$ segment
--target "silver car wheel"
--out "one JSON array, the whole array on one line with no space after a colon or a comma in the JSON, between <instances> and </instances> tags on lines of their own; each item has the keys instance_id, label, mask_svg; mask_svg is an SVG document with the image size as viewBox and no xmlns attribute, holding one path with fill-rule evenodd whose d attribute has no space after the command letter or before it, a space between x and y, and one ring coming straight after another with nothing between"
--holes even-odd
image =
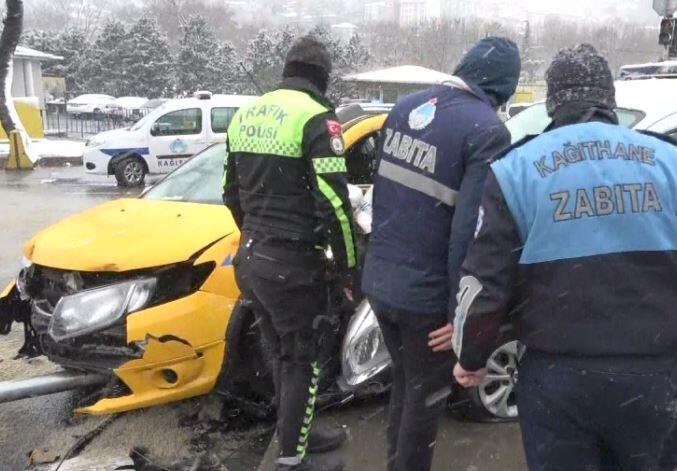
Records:
<instances>
[{"instance_id":1,"label":"silver car wheel","mask_svg":"<svg viewBox=\"0 0 677 471\"><path fill-rule=\"evenodd\" d=\"M479 396L482 404L489 413L500 418L510 419L518 417L518 411L514 389L517 381L517 366L524 352L524 346L515 340L501 346L493 353L487 363L487 375L485 381L478 388Z\"/></svg>"},{"instance_id":2,"label":"silver car wheel","mask_svg":"<svg viewBox=\"0 0 677 471\"><path fill-rule=\"evenodd\" d=\"M125 166L123 172L125 178L129 184L134 185L140 183L143 177L143 169L141 163L135 160L130 160Z\"/></svg>"}]
</instances>

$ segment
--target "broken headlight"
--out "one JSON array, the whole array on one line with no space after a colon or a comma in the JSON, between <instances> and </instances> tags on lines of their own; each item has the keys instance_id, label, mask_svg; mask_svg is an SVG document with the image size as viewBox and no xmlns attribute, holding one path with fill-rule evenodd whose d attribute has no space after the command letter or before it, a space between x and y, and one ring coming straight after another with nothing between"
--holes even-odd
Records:
<instances>
[{"instance_id":1,"label":"broken headlight","mask_svg":"<svg viewBox=\"0 0 677 471\"><path fill-rule=\"evenodd\" d=\"M54 340L59 341L105 329L116 323L128 313L136 311L147 305L153 296L158 281L154 278L144 278L131 281L108 285L101 287L82 291L62 297L55 307L48 329L50 335Z\"/></svg>"},{"instance_id":2,"label":"broken headlight","mask_svg":"<svg viewBox=\"0 0 677 471\"><path fill-rule=\"evenodd\" d=\"M342 350L342 370L344 379L349 386L355 387L373 378L390 365L391 360L375 315L366 299L359 306L348 327Z\"/></svg>"}]
</instances>

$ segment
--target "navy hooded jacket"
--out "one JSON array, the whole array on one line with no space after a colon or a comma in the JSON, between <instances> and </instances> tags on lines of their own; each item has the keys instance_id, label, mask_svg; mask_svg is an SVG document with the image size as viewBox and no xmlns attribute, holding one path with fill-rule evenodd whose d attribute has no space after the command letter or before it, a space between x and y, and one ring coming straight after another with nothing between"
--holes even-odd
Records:
<instances>
[{"instance_id":1,"label":"navy hooded jacket","mask_svg":"<svg viewBox=\"0 0 677 471\"><path fill-rule=\"evenodd\" d=\"M438 85L402 98L392 110L384 125L379 150L379 167L375 179L373 209L373 228L363 275L362 289L367 295L382 305L417 314L447 314L453 317L460 267L475 230L484 181L492 158L510 144L510 135L496 113L495 107L505 102L515 92L520 68L519 52L512 41L498 38L485 38L465 55L454 73L458 79L451 84Z\"/></svg>"}]
</instances>

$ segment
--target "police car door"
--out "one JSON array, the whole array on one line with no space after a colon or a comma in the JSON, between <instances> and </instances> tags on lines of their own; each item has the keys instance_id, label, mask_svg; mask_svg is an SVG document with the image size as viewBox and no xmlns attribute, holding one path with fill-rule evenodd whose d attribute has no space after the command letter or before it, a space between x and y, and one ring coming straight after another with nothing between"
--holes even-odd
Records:
<instances>
[{"instance_id":1,"label":"police car door","mask_svg":"<svg viewBox=\"0 0 677 471\"><path fill-rule=\"evenodd\" d=\"M215 106L210 108L210 125L207 132L208 136L208 143L211 144L219 142L225 142L226 132L230 123L238 108L234 107L220 106Z\"/></svg>"},{"instance_id":2,"label":"police car door","mask_svg":"<svg viewBox=\"0 0 677 471\"><path fill-rule=\"evenodd\" d=\"M152 173L167 173L179 166L189 158L204 149L207 145L205 118L203 108L196 106L167 112L156 120L151 127L150 146L150 157L149 168Z\"/></svg>"}]
</instances>

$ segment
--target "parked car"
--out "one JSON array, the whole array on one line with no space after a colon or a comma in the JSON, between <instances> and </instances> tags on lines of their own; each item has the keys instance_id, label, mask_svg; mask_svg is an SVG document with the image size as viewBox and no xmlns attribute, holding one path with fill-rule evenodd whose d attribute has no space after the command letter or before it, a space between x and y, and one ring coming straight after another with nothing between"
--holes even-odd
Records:
<instances>
[{"instance_id":1,"label":"parked car","mask_svg":"<svg viewBox=\"0 0 677 471\"><path fill-rule=\"evenodd\" d=\"M169 99L163 98L156 98L154 99L150 99L145 102L142 107L142 109L148 112L162 105L168 101L169 101Z\"/></svg>"},{"instance_id":2,"label":"parked car","mask_svg":"<svg viewBox=\"0 0 677 471\"><path fill-rule=\"evenodd\" d=\"M109 106L108 111L114 117L127 121L137 121L144 115L144 106L148 101L148 99L144 97L127 96L115 99L112 105Z\"/></svg>"},{"instance_id":3,"label":"parked car","mask_svg":"<svg viewBox=\"0 0 677 471\"><path fill-rule=\"evenodd\" d=\"M115 200L68 218L35 235L24 247L24 269L0 296L0 332L8 333L12 321L25 321L28 334L24 351L40 352L64 368L106 375L107 383L78 410L85 413L104 414L152 406L207 393L218 384L221 391L243 399L243 404L270 405L273 389L266 344L261 340L253 314L245 301L240 301L231 261L239 245L239 233L230 213L221 201L221 180L226 144L215 144L194 157L147 191L140 198ZM321 402L343 402L354 396L384 391L388 388L390 359L373 312L365 299L350 303L343 295L338 279L332 291L332 311L325 326L328 340L322 350ZM373 180L378 137L386 115L366 112L343 123L349 182L366 190ZM493 417L513 417L517 414L512 387L517 359L521 353L514 341L500 347L490 361L492 376L482 388L471 391L482 412ZM358 258L362 263L369 234L358 233ZM453 386L450 372L450 388L456 394L461 388Z\"/></svg>"},{"instance_id":4,"label":"parked car","mask_svg":"<svg viewBox=\"0 0 677 471\"><path fill-rule=\"evenodd\" d=\"M672 60L670 61L656 62L640 64L633 64L622 66L620 70L620 80L630 80L657 77L677 77L677 60Z\"/></svg>"},{"instance_id":5,"label":"parked car","mask_svg":"<svg viewBox=\"0 0 677 471\"><path fill-rule=\"evenodd\" d=\"M116 99L112 96L101 94L85 94L77 97L66 102L66 112L77 117L90 114L105 114L109 112Z\"/></svg>"},{"instance_id":6,"label":"parked car","mask_svg":"<svg viewBox=\"0 0 677 471\"><path fill-rule=\"evenodd\" d=\"M83 157L83 164L86 172L105 175L114 175L119 185L124 186L142 185L147 174L165 174L175 169L191 157L215 142L224 141L226 131L231 119L239 107L251 101L254 97L237 95L213 95L208 92L199 92L194 97L168 101L149 113L129 128L108 131L98 134L87 142Z\"/></svg>"},{"instance_id":7,"label":"parked car","mask_svg":"<svg viewBox=\"0 0 677 471\"><path fill-rule=\"evenodd\" d=\"M645 130L668 134L677 137L677 78L647 78L643 79L616 81L616 88L617 114L622 125L639 130ZM551 120L547 115L545 101L534 104L507 121L506 125L511 133L513 142L517 142L528 135L540 134L550 124Z\"/></svg>"}]
</instances>

